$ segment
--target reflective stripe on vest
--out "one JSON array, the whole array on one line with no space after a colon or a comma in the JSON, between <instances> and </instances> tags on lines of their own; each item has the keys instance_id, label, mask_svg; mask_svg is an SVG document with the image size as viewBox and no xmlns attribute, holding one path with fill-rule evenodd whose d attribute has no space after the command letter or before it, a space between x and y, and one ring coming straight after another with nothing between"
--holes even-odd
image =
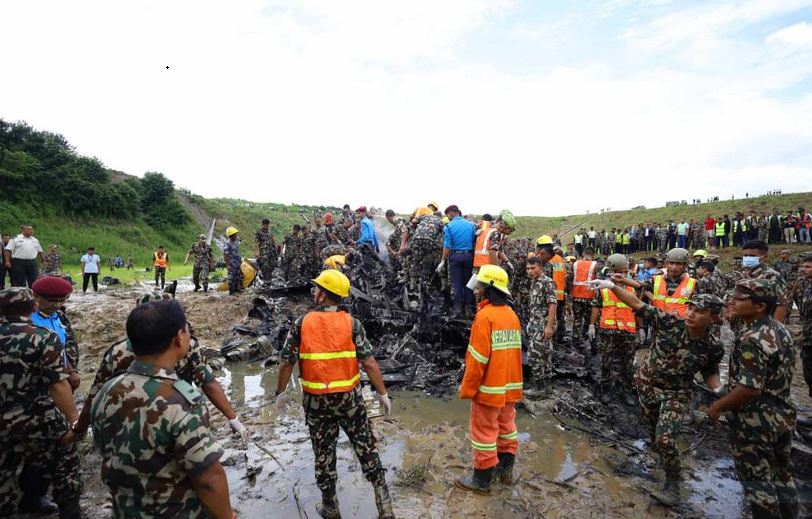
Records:
<instances>
[{"instance_id":1,"label":"reflective stripe on vest","mask_svg":"<svg viewBox=\"0 0 812 519\"><path fill-rule=\"evenodd\" d=\"M616 295L609 289L601 289L602 303L600 328L607 329L613 329L631 333L636 333L636 323L633 311L630 307L618 299ZM624 289L632 293L634 289L628 286Z\"/></svg>"},{"instance_id":2,"label":"reflective stripe on vest","mask_svg":"<svg viewBox=\"0 0 812 519\"><path fill-rule=\"evenodd\" d=\"M564 259L557 255L555 255L549 260L552 265L553 274L552 279L556 286L556 294L557 300L561 301L565 299L566 275L566 268L564 264Z\"/></svg>"},{"instance_id":3,"label":"reflective stripe on vest","mask_svg":"<svg viewBox=\"0 0 812 519\"><path fill-rule=\"evenodd\" d=\"M167 263L166 256L165 252L160 258L157 252L155 253L154 254L154 259L153 266L161 268L165 268Z\"/></svg>"},{"instance_id":4,"label":"reflective stripe on vest","mask_svg":"<svg viewBox=\"0 0 812 519\"><path fill-rule=\"evenodd\" d=\"M670 297L667 293L667 285L664 281L664 276L656 276L653 281L653 299L655 308L662 310L669 314L676 315L684 319L688 303L693 292L697 280L688 276L684 276L678 287Z\"/></svg>"},{"instance_id":5,"label":"reflective stripe on vest","mask_svg":"<svg viewBox=\"0 0 812 519\"><path fill-rule=\"evenodd\" d=\"M476 240L474 256L474 267L478 267L490 263L490 253L491 237L495 230L489 222L482 221L483 228Z\"/></svg>"},{"instance_id":6,"label":"reflective stripe on vest","mask_svg":"<svg viewBox=\"0 0 812 519\"><path fill-rule=\"evenodd\" d=\"M577 260L573 266L573 283L572 294L573 298L584 299L591 299L594 295L594 291L587 286L587 282L593 280L597 262L586 260ZM590 267L586 268L583 267L584 263L588 263Z\"/></svg>"},{"instance_id":7,"label":"reflective stripe on vest","mask_svg":"<svg viewBox=\"0 0 812 519\"><path fill-rule=\"evenodd\" d=\"M724 223L717 223L715 226L715 234L717 237L726 235L725 234Z\"/></svg>"},{"instance_id":8,"label":"reflective stripe on vest","mask_svg":"<svg viewBox=\"0 0 812 519\"><path fill-rule=\"evenodd\" d=\"M357 349L352 337L352 317L344 312L313 311L308 313L302 321L300 349L299 355L302 387L305 392L315 394L337 393L350 391L359 384L360 380L357 358Z\"/></svg>"}]
</instances>

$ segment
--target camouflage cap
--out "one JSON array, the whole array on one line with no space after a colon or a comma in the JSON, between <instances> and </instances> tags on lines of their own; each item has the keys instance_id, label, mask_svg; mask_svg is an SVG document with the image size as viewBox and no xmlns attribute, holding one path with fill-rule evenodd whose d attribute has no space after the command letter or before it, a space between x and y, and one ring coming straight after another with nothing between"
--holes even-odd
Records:
<instances>
[{"instance_id":1,"label":"camouflage cap","mask_svg":"<svg viewBox=\"0 0 812 519\"><path fill-rule=\"evenodd\" d=\"M0 306L19 303L31 302L35 301L34 293L31 289L24 287L12 287L1 291L0 292Z\"/></svg>"},{"instance_id":2,"label":"camouflage cap","mask_svg":"<svg viewBox=\"0 0 812 519\"><path fill-rule=\"evenodd\" d=\"M803 252L799 254L799 256L802 262L812 261L812 252Z\"/></svg>"},{"instance_id":3,"label":"camouflage cap","mask_svg":"<svg viewBox=\"0 0 812 519\"><path fill-rule=\"evenodd\" d=\"M759 297L777 297L777 289L775 280L761 279L742 279L735 284L734 295L738 296Z\"/></svg>"},{"instance_id":4,"label":"camouflage cap","mask_svg":"<svg viewBox=\"0 0 812 519\"><path fill-rule=\"evenodd\" d=\"M716 296L711 294L694 294L691 298L689 304L694 306L698 309L709 309L719 313L725 305L723 300Z\"/></svg>"},{"instance_id":5,"label":"camouflage cap","mask_svg":"<svg viewBox=\"0 0 812 519\"><path fill-rule=\"evenodd\" d=\"M206 239L206 234L202 234L202 233L198 235L198 239L201 240Z\"/></svg>"}]
</instances>

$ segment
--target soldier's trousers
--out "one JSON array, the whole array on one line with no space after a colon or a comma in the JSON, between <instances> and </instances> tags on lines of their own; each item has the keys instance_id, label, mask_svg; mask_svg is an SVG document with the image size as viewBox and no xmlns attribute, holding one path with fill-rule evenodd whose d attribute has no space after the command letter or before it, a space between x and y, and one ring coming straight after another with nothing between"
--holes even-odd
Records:
<instances>
[{"instance_id":1,"label":"soldier's trousers","mask_svg":"<svg viewBox=\"0 0 812 519\"><path fill-rule=\"evenodd\" d=\"M527 361L532 373L532 384L536 385L547 384L552 376L552 345L550 340L544 340L543 336L546 325L546 320L539 322L529 322L527 329Z\"/></svg>"},{"instance_id":2,"label":"soldier's trousers","mask_svg":"<svg viewBox=\"0 0 812 519\"><path fill-rule=\"evenodd\" d=\"M276 258L269 255L261 255L258 259L258 265L262 279L266 282L270 282L272 278L272 274L275 267L277 263Z\"/></svg>"},{"instance_id":3,"label":"soldier's trousers","mask_svg":"<svg viewBox=\"0 0 812 519\"><path fill-rule=\"evenodd\" d=\"M229 294L234 294L238 292L242 291L243 277L243 273L240 264L231 266L227 276L227 280L229 289Z\"/></svg>"},{"instance_id":4,"label":"soldier's trousers","mask_svg":"<svg viewBox=\"0 0 812 519\"><path fill-rule=\"evenodd\" d=\"M804 379L809 389L810 396L812 396L812 329L805 329L803 333L800 345Z\"/></svg>"},{"instance_id":5,"label":"soldier's trousers","mask_svg":"<svg viewBox=\"0 0 812 519\"><path fill-rule=\"evenodd\" d=\"M10 517L15 512L22 493L18 485L18 478L25 465L32 472L42 476L46 483L52 483L52 494L55 502L60 505L66 504L79 497L82 491L82 484L80 474L80 463L75 443L65 448L59 445L58 440L52 439L18 439L14 441L7 439L0 443L0 517Z\"/></svg>"},{"instance_id":6,"label":"soldier's trousers","mask_svg":"<svg viewBox=\"0 0 812 519\"><path fill-rule=\"evenodd\" d=\"M690 408L691 394L690 390L681 391L663 390L653 387L649 382L636 377L635 382L637 387L643 422L650 439L659 454L667 479L678 479L680 475L680 454L677 444L678 435L684 417Z\"/></svg>"},{"instance_id":7,"label":"soldier's trousers","mask_svg":"<svg viewBox=\"0 0 812 519\"><path fill-rule=\"evenodd\" d=\"M470 410L469 425L473 455L474 468L480 470L488 469L497 465L498 461L498 453L509 453L515 456L518 450L518 434L515 422L516 412L514 403L506 403L504 407L499 408L483 405L472 400Z\"/></svg>"},{"instance_id":8,"label":"soldier's trousers","mask_svg":"<svg viewBox=\"0 0 812 519\"><path fill-rule=\"evenodd\" d=\"M207 263L206 265L196 266L193 267L193 282L196 288L197 287L202 285L204 289L208 289L209 273L209 266Z\"/></svg>"},{"instance_id":9,"label":"soldier's trousers","mask_svg":"<svg viewBox=\"0 0 812 519\"><path fill-rule=\"evenodd\" d=\"M336 453L339 429L343 429L351 443L362 468L365 478L375 485L384 484L385 473L376 448L375 439L367 415L360 389L356 388L350 392L319 395L304 394L303 400L306 422L309 430L315 461L316 482L322 493L335 493L337 477L336 466Z\"/></svg>"},{"instance_id":10,"label":"soldier's trousers","mask_svg":"<svg viewBox=\"0 0 812 519\"><path fill-rule=\"evenodd\" d=\"M579 341L586 338L586 334L590 321L592 306L592 300L574 298L572 302L573 314L574 321L572 329L573 341Z\"/></svg>"},{"instance_id":11,"label":"soldier's trousers","mask_svg":"<svg viewBox=\"0 0 812 519\"><path fill-rule=\"evenodd\" d=\"M787 511L797 507L798 497L792 476L793 466L791 454L792 431L787 431L779 434L762 432L745 426L734 417L730 422L730 440L738 478L744 489L745 499L751 510L754 518L787 516Z\"/></svg>"},{"instance_id":12,"label":"soldier's trousers","mask_svg":"<svg viewBox=\"0 0 812 519\"><path fill-rule=\"evenodd\" d=\"M154 267L154 276L155 286L158 287L160 280L160 286L162 289L165 288L165 284L166 268L164 267Z\"/></svg>"},{"instance_id":13,"label":"soldier's trousers","mask_svg":"<svg viewBox=\"0 0 812 519\"><path fill-rule=\"evenodd\" d=\"M624 390L631 391L633 387L633 360L636 347L637 334L622 332L620 333L601 333L599 337L601 357L601 379L604 384L619 383Z\"/></svg>"},{"instance_id":14,"label":"soldier's trousers","mask_svg":"<svg viewBox=\"0 0 812 519\"><path fill-rule=\"evenodd\" d=\"M440 261L442 256L442 249L437 247L431 240L419 239L414 239L412 247L412 258L413 278L417 280L417 285L421 294L424 295L430 291L431 283L435 273L435 268Z\"/></svg>"},{"instance_id":15,"label":"soldier's trousers","mask_svg":"<svg viewBox=\"0 0 812 519\"><path fill-rule=\"evenodd\" d=\"M566 313L566 307L565 300L558 300L556 308L556 328L554 334L554 340L560 343L563 339L566 334L566 321L565 317Z\"/></svg>"}]
</instances>

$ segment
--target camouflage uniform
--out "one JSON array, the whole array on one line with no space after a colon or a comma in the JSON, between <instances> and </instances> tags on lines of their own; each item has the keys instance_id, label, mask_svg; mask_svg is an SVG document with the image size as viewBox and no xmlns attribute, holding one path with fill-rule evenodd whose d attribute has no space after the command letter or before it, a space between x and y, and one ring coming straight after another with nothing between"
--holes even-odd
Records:
<instances>
[{"instance_id":1,"label":"camouflage uniform","mask_svg":"<svg viewBox=\"0 0 812 519\"><path fill-rule=\"evenodd\" d=\"M440 218L432 214L419 217L411 242L411 265L412 271L411 276L415 281L421 295L429 294L431 282L434 276L436 266L440 262L442 255L443 223Z\"/></svg>"},{"instance_id":2,"label":"camouflage uniform","mask_svg":"<svg viewBox=\"0 0 812 519\"><path fill-rule=\"evenodd\" d=\"M272 278L272 274L277 265L278 252L276 243L270 229L259 228L255 234L255 240L258 251L258 258L257 258L260 274L264 282L270 282Z\"/></svg>"},{"instance_id":3,"label":"camouflage uniform","mask_svg":"<svg viewBox=\"0 0 812 519\"><path fill-rule=\"evenodd\" d=\"M285 236L283 243L285 250L282 265L284 271L285 279L289 282L298 281L302 278L304 242L304 238L301 234L297 235L291 232Z\"/></svg>"},{"instance_id":4,"label":"camouflage uniform","mask_svg":"<svg viewBox=\"0 0 812 519\"><path fill-rule=\"evenodd\" d=\"M392 252L397 253L399 250L403 234L406 230L406 224L401 217L395 217L393 225L393 231L390 235L387 241L387 246ZM390 252L389 257L390 270L395 273L401 270L402 265L399 256L393 256Z\"/></svg>"},{"instance_id":5,"label":"camouflage uniform","mask_svg":"<svg viewBox=\"0 0 812 519\"><path fill-rule=\"evenodd\" d=\"M513 301L513 307L523 326L527 325L529 313L529 304L530 290L532 282L526 275L526 269L528 254L531 253L534 247L529 239L524 238L517 240L511 240L506 243L507 254L514 267L514 271L510 276L510 290Z\"/></svg>"},{"instance_id":6,"label":"camouflage uniform","mask_svg":"<svg viewBox=\"0 0 812 519\"><path fill-rule=\"evenodd\" d=\"M791 446L797 412L790 398L790 390L794 369L796 350L795 341L783 324L768 316L749 324L737 337L730 355L729 384L731 392L739 385L760 390L760 396L741 408L731 412L729 417L731 446L739 480L744 488L746 499L755 517L780 517L787 507L797 506L798 498L792 477L793 469ZM768 283L753 280L741 282L738 286L747 285L753 295L770 295L776 293Z\"/></svg>"},{"instance_id":7,"label":"camouflage uniform","mask_svg":"<svg viewBox=\"0 0 812 519\"><path fill-rule=\"evenodd\" d=\"M342 244L330 244L323 249L320 254L320 258L322 262L327 259L335 255L346 255L349 251L348 247Z\"/></svg>"},{"instance_id":8,"label":"camouflage uniform","mask_svg":"<svg viewBox=\"0 0 812 519\"><path fill-rule=\"evenodd\" d=\"M48 275L59 274L62 270L62 266L63 262L61 256L57 253L50 253L43 256L43 269L41 273L43 275Z\"/></svg>"},{"instance_id":9,"label":"camouflage uniform","mask_svg":"<svg viewBox=\"0 0 812 519\"><path fill-rule=\"evenodd\" d=\"M809 393L812 398L812 282L807 279L799 280L800 285L797 291L800 303L799 307L800 309L799 313L802 325L802 333L800 341L804 380L809 387Z\"/></svg>"},{"instance_id":10,"label":"camouflage uniform","mask_svg":"<svg viewBox=\"0 0 812 519\"><path fill-rule=\"evenodd\" d=\"M684 320L663 312L650 305L646 305L635 313L653 326L655 338L646 359L637 367L634 382L638 392L642 418L650 439L660 456L668 480L680 479L680 456L676 441L684 417L690 407L694 374L698 372L705 378L718 373L719 364L724 354L722 343L709 329L704 337L693 339L688 337ZM691 301L700 308L721 308L723 302L713 295L695 295Z\"/></svg>"},{"instance_id":11,"label":"camouflage uniform","mask_svg":"<svg viewBox=\"0 0 812 519\"><path fill-rule=\"evenodd\" d=\"M336 465L336 452L339 428L343 430L350 441L358 459L365 477L375 485L384 484L385 470L382 465L376 447L376 441L369 423L359 385L349 392L321 394L304 393L303 404L315 459L316 482L323 494L335 495L337 478ZM294 324L280 353L280 359L292 365L298 363L303 315ZM358 319L352 318L352 339L356 346L356 356L359 361L363 361L372 355L372 348L362 324ZM337 311L337 307L319 307L314 311Z\"/></svg>"},{"instance_id":12,"label":"camouflage uniform","mask_svg":"<svg viewBox=\"0 0 812 519\"><path fill-rule=\"evenodd\" d=\"M225 260L228 266L228 273L227 277L229 290L229 294L233 294L242 291L243 275L241 268L240 241L236 240L233 241L229 240L224 247L224 252Z\"/></svg>"},{"instance_id":13,"label":"camouflage uniform","mask_svg":"<svg viewBox=\"0 0 812 519\"><path fill-rule=\"evenodd\" d=\"M615 329L604 328L600 327L600 316L596 324L601 356L601 382L605 389L609 385L619 384L625 392L633 392L633 383L634 373L633 360L637 345L637 334ZM600 290L596 294L592 302L592 306L599 309L603 307L603 302Z\"/></svg>"},{"instance_id":14,"label":"camouflage uniform","mask_svg":"<svg viewBox=\"0 0 812 519\"><path fill-rule=\"evenodd\" d=\"M552 346L550 341L543 338L544 330L547 324L548 314L548 304L557 303L555 286L551 278L542 273L539 278L531 282L527 312L528 317L526 331L528 341L527 352L527 361L530 367L534 385L547 385L552 376Z\"/></svg>"},{"instance_id":15,"label":"camouflage uniform","mask_svg":"<svg viewBox=\"0 0 812 519\"><path fill-rule=\"evenodd\" d=\"M762 279L771 280L775 283L774 287L777 299L777 305L788 305L788 293L786 284L780 273L762 264L753 269L744 268L740 271L732 271L729 276L729 287L734 287L739 280L753 280ZM738 335L741 331L744 325L740 318L734 316L730 320L730 326L733 332Z\"/></svg>"},{"instance_id":16,"label":"camouflage uniform","mask_svg":"<svg viewBox=\"0 0 812 519\"><path fill-rule=\"evenodd\" d=\"M209 273L214 263L213 251L210 245L205 242L198 241L192 245L187 254L192 255L194 260L193 267L193 280L196 290L202 285L204 292L208 290Z\"/></svg>"},{"instance_id":17,"label":"camouflage uniform","mask_svg":"<svg viewBox=\"0 0 812 519\"><path fill-rule=\"evenodd\" d=\"M91 412L94 444L100 449L102 456L101 478L111 491L114 517L206 517L205 510L192 485L190 478L201 473L219 461L223 452L210 432L209 415L203 395L173 372L135 359L125 373L105 383L94 400Z\"/></svg>"},{"instance_id":18,"label":"camouflage uniform","mask_svg":"<svg viewBox=\"0 0 812 519\"><path fill-rule=\"evenodd\" d=\"M13 320L0 322L0 373L4 374L0 382L0 428L3 432L0 438L0 516L9 517L15 512L21 493L17 485L19 475L24 465L49 482L53 483L53 497L56 502L67 509L72 501L77 504L82 490L80 463L75 444L65 447L59 445L59 441L69 430L69 423L52 401L49 391L50 385L68 379L68 373L62 363L60 341L53 332L32 325L28 318L23 317ZM34 299L30 290L11 289L0 293L0 297L20 297Z\"/></svg>"}]
</instances>

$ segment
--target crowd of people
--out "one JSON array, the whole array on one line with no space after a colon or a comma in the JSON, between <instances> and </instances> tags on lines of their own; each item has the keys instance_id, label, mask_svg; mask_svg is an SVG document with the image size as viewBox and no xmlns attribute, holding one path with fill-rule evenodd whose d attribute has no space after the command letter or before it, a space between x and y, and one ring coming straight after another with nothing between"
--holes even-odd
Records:
<instances>
[{"instance_id":1,"label":"crowd of people","mask_svg":"<svg viewBox=\"0 0 812 519\"><path fill-rule=\"evenodd\" d=\"M600 372L594 388L603 404L638 407L651 449L659 456L666 477L651 495L666 506L682 501L682 458L676 442L699 375L714 401L704 412L712 425L726 414L737 474L754 517L797 517L798 505L790 455L797 410L790 393L798 348L801 352L804 377L812 397L812 253L795 259L787 249L771 264L770 245L809 241L809 214L721 218L599 231L583 228L564 246L557 235L511 239L518 222L509 210L479 217L464 216L459 206L430 202L403 219L390 209L381 217L364 206L325 214L294 228L277 244L266 218L254 235L254 254L262 282L313 283L313 309L295 321L281 350L275 406L282 413L293 398L287 382L298 363L306 422L310 433L323 518L340 518L335 455L339 429L344 430L373 489L379 517L394 518L392 502L359 387L362 367L385 414L393 407L362 323L343 310L352 288L365 289L362 265L373 264L384 271L385 280L404 289L426 316L437 310L438 294L448 293L452 318L471 323L459 398L471 400L469 428L474 470L456 482L461 488L488 495L493 482L512 485L519 446L515 416L518 401L551 397L554 369L553 350L568 344L599 360ZM101 477L110 490L115 517L198 516L234 518L221 459L223 453L211 430L203 395L228 418L233 432L247 442L249 435L202 356L182 306L169 295L142 298L126 320L126 336L105 352L81 413L74 404L80 349L63 306L74 287L60 276L37 276L36 259L42 252L29 227L6 246L6 265L16 273L16 287L0 292L0 370L12 376L1 378L0 512L6 516L16 511L57 512L63 517L79 517L80 475L75 443L92 427L93 441L102 454ZM239 229L227 227L224 254L230 294L243 290L243 261ZM194 258L193 283L205 292L216 259L205 235L200 235L183 260ZM708 251L732 245L742 248L733 268L723 273L719 256ZM163 286L169 256L160 247L153 256L156 286ZM804 330L799 343L785 325L794 306ZM736 340L726 345L719 334L721 325L730 326ZM719 364L727 353L729 373L723 384ZM99 264L89 249L82 265ZM643 361L634 362L637 349L646 348ZM49 484L55 504L46 497Z\"/></svg>"}]
</instances>

